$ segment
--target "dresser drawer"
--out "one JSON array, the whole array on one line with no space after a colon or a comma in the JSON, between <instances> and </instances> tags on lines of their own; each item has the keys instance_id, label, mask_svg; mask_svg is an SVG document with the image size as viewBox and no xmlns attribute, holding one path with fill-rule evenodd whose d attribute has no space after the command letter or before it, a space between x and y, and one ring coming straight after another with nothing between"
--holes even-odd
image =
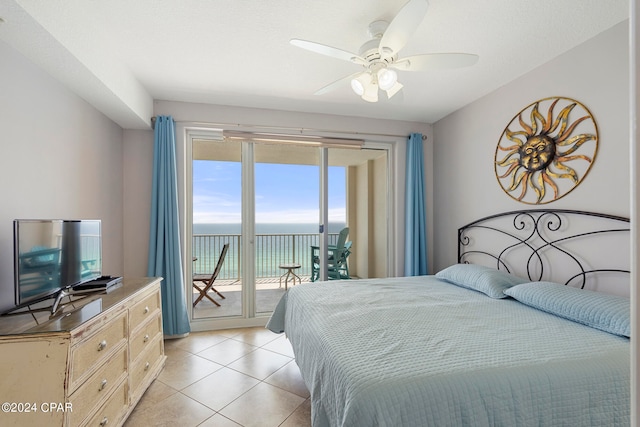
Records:
<instances>
[{"instance_id":1,"label":"dresser drawer","mask_svg":"<svg viewBox=\"0 0 640 427\"><path fill-rule=\"evenodd\" d=\"M77 344L71 348L70 369L70 380L69 393L72 393L80 384L85 375L90 375L91 370L97 368L106 358L110 356L117 347L126 342L128 333L126 312L123 312L108 323L87 339Z\"/></svg>"},{"instance_id":2,"label":"dresser drawer","mask_svg":"<svg viewBox=\"0 0 640 427\"><path fill-rule=\"evenodd\" d=\"M161 308L161 297L159 289L156 291L148 295L133 305L129 311L129 322L132 331L146 320L156 313L155 312Z\"/></svg>"},{"instance_id":3,"label":"dresser drawer","mask_svg":"<svg viewBox=\"0 0 640 427\"><path fill-rule=\"evenodd\" d=\"M111 426L116 426L121 424L124 415L128 406L127 391L127 382L123 381L116 390L99 410L84 424L82 426L100 427Z\"/></svg>"},{"instance_id":4,"label":"dresser drawer","mask_svg":"<svg viewBox=\"0 0 640 427\"><path fill-rule=\"evenodd\" d=\"M89 414L94 412L102 401L126 378L127 372L127 346L123 344L120 349L107 360L105 364L86 381L70 396L69 401L72 405L73 411L69 413L69 425L74 426L79 425Z\"/></svg>"},{"instance_id":5,"label":"dresser drawer","mask_svg":"<svg viewBox=\"0 0 640 427\"><path fill-rule=\"evenodd\" d=\"M147 377L155 372L157 373L157 365L163 357L163 341L161 335L152 340L149 344L139 356L136 360L136 362L131 364L130 371L130 378L131 396L135 398L136 395L140 386L146 383Z\"/></svg>"},{"instance_id":6,"label":"dresser drawer","mask_svg":"<svg viewBox=\"0 0 640 427\"><path fill-rule=\"evenodd\" d=\"M162 330L162 318L160 312L156 312L153 318L149 319L147 323L146 323L133 334L130 339L130 359L133 363L141 353L156 337Z\"/></svg>"}]
</instances>

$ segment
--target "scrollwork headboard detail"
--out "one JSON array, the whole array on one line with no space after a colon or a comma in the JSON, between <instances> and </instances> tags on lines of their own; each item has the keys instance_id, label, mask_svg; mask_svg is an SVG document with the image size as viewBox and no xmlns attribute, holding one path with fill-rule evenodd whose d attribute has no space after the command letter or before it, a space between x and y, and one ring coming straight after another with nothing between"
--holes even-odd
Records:
<instances>
[{"instance_id":1,"label":"scrollwork headboard detail","mask_svg":"<svg viewBox=\"0 0 640 427\"><path fill-rule=\"evenodd\" d=\"M624 281L628 290L630 265L630 219L606 214L582 211L555 209L535 209L506 212L486 217L468 224L458 229L458 262L487 265L528 278L533 281L548 280L582 288L608 287L611 281Z\"/></svg>"}]
</instances>

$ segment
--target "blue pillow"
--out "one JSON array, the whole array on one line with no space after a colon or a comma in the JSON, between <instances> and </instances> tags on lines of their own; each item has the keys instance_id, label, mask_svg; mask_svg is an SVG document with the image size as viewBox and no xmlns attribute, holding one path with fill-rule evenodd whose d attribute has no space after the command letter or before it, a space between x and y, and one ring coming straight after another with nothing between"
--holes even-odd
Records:
<instances>
[{"instance_id":1,"label":"blue pillow","mask_svg":"<svg viewBox=\"0 0 640 427\"><path fill-rule=\"evenodd\" d=\"M434 275L438 278L462 287L482 292L492 298L505 298L504 290L516 285L530 281L493 268L474 264L456 264L442 270Z\"/></svg>"},{"instance_id":2,"label":"blue pillow","mask_svg":"<svg viewBox=\"0 0 640 427\"><path fill-rule=\"evenodd\" d=\"M504 293L527 305L563 318L607 332L621 336L630 337L631 330L630 321L630 302L629 298L586 290L550 282L531 282L506 289Z\"/></svg>"}]
</instances>

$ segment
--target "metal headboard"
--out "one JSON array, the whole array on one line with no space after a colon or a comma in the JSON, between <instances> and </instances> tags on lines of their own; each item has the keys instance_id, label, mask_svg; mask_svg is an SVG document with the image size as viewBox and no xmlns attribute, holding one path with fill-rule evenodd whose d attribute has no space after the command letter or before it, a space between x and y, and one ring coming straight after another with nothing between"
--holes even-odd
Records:
<instances>
[{"instance_id":1,"label":"metal headboard","mask_svg":"<svg viewBox=\"0 0 640 427\"><path fill-rule=\"evenodd\" d=\"M588 277L590 281L597 281L596 277L622 275L628 282L630 269L630 224L628 218L592 212L556 209L533 209L498 213L470 223L458 229L458 262L488 265L533 280L548 280L584 288Z\"/></svg>"}]
</instances>

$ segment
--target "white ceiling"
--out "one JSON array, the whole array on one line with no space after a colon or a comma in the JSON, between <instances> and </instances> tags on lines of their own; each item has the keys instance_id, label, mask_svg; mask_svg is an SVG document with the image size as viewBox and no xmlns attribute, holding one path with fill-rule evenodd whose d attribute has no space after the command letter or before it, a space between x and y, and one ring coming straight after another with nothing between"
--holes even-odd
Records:
<instances>
[{"instance_id":1,"label":"white ceiling","mask_svg":"<svg viewBox=\"0 0 640 427\"><path fill-rule=\"evenodd\" d=\"M91 0L1 0L0 5L0 39L22 53L125 128L148 128L154 99L393 119L431 123L487 94L627 18L629 14L628 0L431 0L427 15L399 56L427 53L460 52L479 54L480 60L476 65L464 69L417 72L399 72L399 81L406 86L401 96L373 104L363 101L347 86L322 96L312 95L317 89L360 69L358 65L313 53L290 45L290 38L306 39L356 53L368 38L367 29L369 22L380 19L391 20L406 0Z\"/></svg>"}]
</instances>

